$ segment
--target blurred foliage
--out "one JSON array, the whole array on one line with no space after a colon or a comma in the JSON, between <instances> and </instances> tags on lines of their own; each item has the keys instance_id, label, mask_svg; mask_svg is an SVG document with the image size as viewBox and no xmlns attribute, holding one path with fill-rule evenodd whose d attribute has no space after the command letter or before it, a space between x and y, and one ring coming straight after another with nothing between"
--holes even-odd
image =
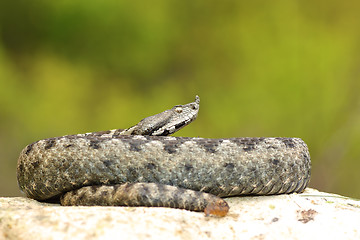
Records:
<instances>
[{"instance_id":1,"label":"blurred foliage","mask_svg":"<svg viewBox=\"0 0 360 240\"><path fill-rule=\"evenodd\" d=\"M353 1L288 1L284 0L266 1L173 1L157 0L149 2L107 0L103 1L86 1L74 0L48 1L2 0L0 7L0 196L14 196L20 194L16 184L16 163L19 152L25 145L42 138L85 132L129 127L145 117L160 112L177 104L192 102L196 93L202 98L198 120L177 134L178 136L226 137L245 136L288 136L301 137L309 144L313 165L311 186L322 190L360 198L359 170L360 166L360 84L359 80L360 20L358 13L360 3Z\"/></svg>"}]
</instances>

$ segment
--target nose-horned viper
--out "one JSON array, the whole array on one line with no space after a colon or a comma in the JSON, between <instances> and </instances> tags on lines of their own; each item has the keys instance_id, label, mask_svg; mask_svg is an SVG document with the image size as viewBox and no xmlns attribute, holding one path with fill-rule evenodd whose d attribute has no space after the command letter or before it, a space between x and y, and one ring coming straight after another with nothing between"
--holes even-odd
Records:
<instances>
[{"instance_id":1,"label":"nose-horned viper","mask_svg":"<svg viewBox=\"0 0 360 240\"><path fill-rule=\"evenodd\" d=\"M199 109L200 98L196 96L195 102L183 105L177 105L170 109L158 114L144 119L131 128L64 136L37 141L25 147L19 157L17 171L18 183L21 189L28 197L38 200L60 199L61 205L97 205L171 207L203 212L207 215L225 216L230 209L223 197L245 195L263 195L301 192L309 182L311 165L309 152L306 144L299 138L226 138L217 139L180 137L168 136L196 119Z\"/></svg>"}]
</instances>

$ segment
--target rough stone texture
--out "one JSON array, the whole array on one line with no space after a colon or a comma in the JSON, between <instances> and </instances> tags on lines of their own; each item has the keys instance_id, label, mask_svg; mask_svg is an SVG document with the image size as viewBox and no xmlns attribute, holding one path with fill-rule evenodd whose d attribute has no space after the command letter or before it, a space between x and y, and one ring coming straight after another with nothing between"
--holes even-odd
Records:
<instances>
[{"instance_id":1,"label":"rough stone texture","mask_svg":"<svg viewBox=\"0 0 360 240\"><path fill-rule=\"evenodd\" d=\"M63 207L56 204L42 203L26 198L0 198L0 239L123 239L360 239L360 201L334 194L319 192L313 189L306 189L304 193L284 195L226 198L231 208L229 213L225 218L205 217L203 213L192 212L178 209L162 208L130 207Z\"/></svg>"}]
</instances>

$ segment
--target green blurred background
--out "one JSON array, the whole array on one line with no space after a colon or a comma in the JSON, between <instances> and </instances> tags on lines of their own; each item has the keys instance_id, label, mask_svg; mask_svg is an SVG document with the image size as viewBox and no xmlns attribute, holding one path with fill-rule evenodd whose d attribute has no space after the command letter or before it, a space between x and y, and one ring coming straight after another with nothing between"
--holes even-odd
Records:
<instances>
[{"instance_id":1,"label":"green blurred background","mask_svg":"<svg viewBox=\"0 0 360 240\"><path fill-rule=\"evenodd\" d=\"M277 136L300 137L309 145L312 161L312 177L310 186L322 190L360 198L360 78L360 31L359 2L334 0L272 1L212 1L170 1L166 0L140 1L99 0L93 1L67 0L54 1L36 0L1 0L0 8L0 196L20 196L16 181L16 165L18 154L25 145L43 138L86 132L129 127L143 118L160 112L177 104L192 102L197 93L201 98L201 106L198 120L175 135L180 136L225 137L256 136Z\"/></svg>"}]
</instances>

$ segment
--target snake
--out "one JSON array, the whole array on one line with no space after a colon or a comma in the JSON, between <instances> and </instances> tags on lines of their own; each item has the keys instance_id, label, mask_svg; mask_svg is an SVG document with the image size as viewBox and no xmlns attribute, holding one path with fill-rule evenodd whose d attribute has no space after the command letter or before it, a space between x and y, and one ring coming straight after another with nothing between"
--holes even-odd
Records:
<instances>
[{"instance_id":1,"label":"snake","mask_svg":"<svg viewBox=\"0 0 360 240\"><path fill-rule=\"evenodd\" d=\"M305 142L301 138L273 137L204 138L198 137L175 137L170 135L197 119L201 99L197 95L195 101L184 105L177 105L158 114L142 119L138 124L126 129L117 129L99 132L94 132L43 139L27 145L20 153L17 166L17 179L20 190L29 198L46 202L58 202L64 206L84 206L165 207L183 209L198 212L204 212L206 216L225 217L230 209L225 197L241 196L286 194L303 191L309 183L311 171L311 163L309 151Z\"/></svg>"}]
</instances>

